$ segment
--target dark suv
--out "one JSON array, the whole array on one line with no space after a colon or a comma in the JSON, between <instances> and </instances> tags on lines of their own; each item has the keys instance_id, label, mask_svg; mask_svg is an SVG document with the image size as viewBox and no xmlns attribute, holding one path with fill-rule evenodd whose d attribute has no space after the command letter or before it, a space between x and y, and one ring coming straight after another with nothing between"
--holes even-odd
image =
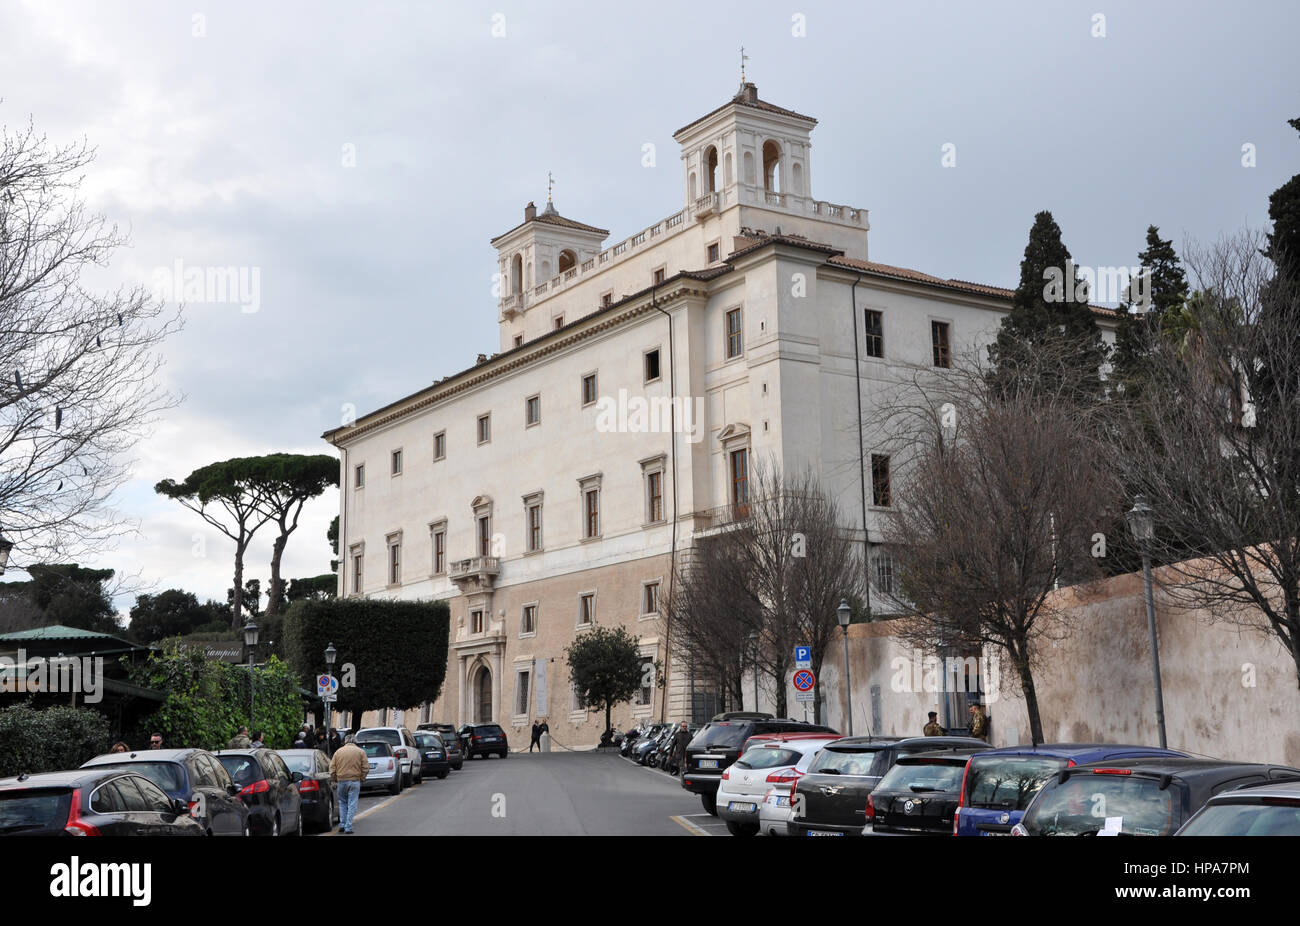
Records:
<instances>
[{"instance_id":1,"label":"dark suv","mask_svg":"<svg viewBox=\"0 0 1300 926\"><path fill-rule=\"evenodd\" d=\"M477 756L489 756L495 754L504 759L509 755L508 739L504 731L497 723L464 724L458 732L464 746L465 758L471 759Z\"/></svg>"},{"instance_id":2,"label":"dark suv","mask_svg":"<svg viewBox=\"0 0 1300 926\"><path fill-rule=\"evenodd\" d=\"M821 732L838 735L832 728L759 713L731 713L718 715L698 732L687 747L684 765L682 769L682 788L700 796L703 806L708 813L716 815L716 795L723 771L737 760L746 741L752 736L771 733L798 733Z\"/></svg>"},{"instance_id":3,"label":"dark suv","mask_svg":"<svg viewBox=\"0 0 1300 926\"><path fill-rule=\"evenodd\" d=\"M191 815L201 824L208 835L231 836L244 836L249 834L249 810L239 796L239 790L225 769L211 753L201 749L185 748L106 754L95 757L84 764L83 768L116 768L146 777L159 787L171 798L186 802Z\"/></svg>"},{"instance_id":4,"label":"dark suv","mask_svg":"<svg viewBox=\"0 0 1300 926\"><path fill-rule=\"evenodd\" d=\"M967 762L981 747L967 747L919 753L902 757L886 774L868 797L865 812L866 827L862 835L916 835L951 836Z\"/></svg>"},{"instance_id":5,"label":"dark suv","mask_svg":"<svg viewBox=\"0 0 1300 926\"><path fill-rule=\"evenodd\" d=\"M437 733L445 745L450 766L452 770L461 770L465 757L464 745L454 726L450 724L429 722L417 724L417 732L425 730Z\"/></svg>"},{"instance_id":6,"label":"dark suv","mask_svg":"<svg viewBox=\"0 0 1300 926\"><path fill-rule=\"evenodd\" d=\"M988 749L986 741L967 737L949 736L901 738L864 736L843 738L826 746L807 772L796 784L791 799L793 810L787 830L791 836L861 836L865 824L867 799L882 778L902 757L938 749L955 748Z\"/></svg>"}]
</instances>

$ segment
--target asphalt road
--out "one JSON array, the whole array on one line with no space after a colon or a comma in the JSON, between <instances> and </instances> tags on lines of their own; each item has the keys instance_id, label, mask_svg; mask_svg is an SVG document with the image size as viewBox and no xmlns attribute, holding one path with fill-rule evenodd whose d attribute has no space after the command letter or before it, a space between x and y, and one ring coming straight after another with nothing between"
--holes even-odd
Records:
<instances>
[{"instance_id":1,"label":"asphalt road","mask_svg":"<svg viewBox=\"0 0 1300 926\"><path fill-rule=\"evenodd\" d=\"M638 766L614 753L512 753L509 758L475 758L443 780L430 778L394 797L382 792L362 796L354 825L355 835L432 835L517 836L548 835L712 835L716 819L703 814L699 798L681 789L678 779L655 770Z\"/></svg>"}]
</instances>

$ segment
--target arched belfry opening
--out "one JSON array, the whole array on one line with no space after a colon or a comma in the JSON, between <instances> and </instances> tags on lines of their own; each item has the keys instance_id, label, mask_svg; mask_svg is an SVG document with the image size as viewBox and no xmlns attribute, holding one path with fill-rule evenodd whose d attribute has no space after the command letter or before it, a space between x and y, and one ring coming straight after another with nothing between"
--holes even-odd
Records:
<instances>
[{"instance_id":1,"label":"arched belfry opening","mask_svg":"<svg viewBox=\"0 0 1300 926\"><path fill-rule=\"evenodd\" d=\"M718 191L718 153L717 148L713 146L709 146L704 154L704 170L706 181L706 187L705 192L711 193Z\"/></svg>"},{"instance_id":2,"label":"arched belfry opening","mask_svg":"<svg viewBox=\"0 0 1300 926\"><path fill-rule=\"evenodd\" d=\"M523 290L523 263L521 254L516 254L511 261L511 295L515 295L520 294Z\"/></svg>"},{"instance_id":3,"label":"arched belfry opening","mask_svg":"<svg viewBox=\"0 0 1300 926\"><path fill-rule=\"evenodd\" d=\"M558 263L558 272L562 274L566 271L571 269L577 264L577 257L574 251L568 249L560 251Z\"/></svg>"},{"instance_id":4,"label":"arched belfry opening","mask_svg":"<svg viewBox=\"0 0 1300 926\"><path fill-rule=\"evenodd\" d=\"M779 146L775 141L769 140L764 143L762 150L763 157L764 187L766 191L775 193L780 192L780 162L781 154Z\"/></svg>"}]
</instances>

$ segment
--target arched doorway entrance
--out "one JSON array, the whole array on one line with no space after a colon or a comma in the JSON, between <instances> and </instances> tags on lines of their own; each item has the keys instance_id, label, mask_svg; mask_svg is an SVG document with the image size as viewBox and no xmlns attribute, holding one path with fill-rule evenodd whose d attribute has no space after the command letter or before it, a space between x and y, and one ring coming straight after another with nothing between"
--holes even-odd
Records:
<instances>
[{"instance_id":1,"label":"arched doorway entrance","mask_svg":"<svg viewBox=\"0 0 1300 926\"><path fill-rule=\"evenodd\" d=\"M490 670L485 666L480 668L475 678L474 687L474 714L475 722L482 723L493 722L492 676Z\"/></svg>"}]
</instances>

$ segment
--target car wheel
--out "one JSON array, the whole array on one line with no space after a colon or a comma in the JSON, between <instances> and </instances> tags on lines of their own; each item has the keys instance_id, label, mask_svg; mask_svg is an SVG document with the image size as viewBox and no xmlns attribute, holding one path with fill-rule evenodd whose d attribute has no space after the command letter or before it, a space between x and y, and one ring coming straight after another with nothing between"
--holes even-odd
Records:
<instances>
[{"instance_id":1,"label":"car wheel","mask_svg":"<svg viewBox=\"0 0 1300 926\"><path fill-rule=\"evenodd\" d=\"M293 836L302 837L304 832L304 824L302 811L300 809L297 815L297 823L295 831L291 835Z\"/></svg>"},{"instance_id":2,"label":"car wheel","mask_svg":"<svg viewBox=\"0 0 1300 926\"><path fill-rule=\"evenodd\" d=\"M449 771L445 770L437 773L437 778L440 780L446 779L448 777Z\"/></svg>"},{"instance_id":3,"label":"car wheel","mask_svg":"<svg viewBox=\"0 0 1300 926\"><path fill-rule=\"evenodd\" d=\"M395 796L401 793L401 780L399 776L393 783L388 786L388 791L390 794Z\"/></svg>"},{"instance_id":4,"label":"car wheel","mask_svg":"<svg viewBox=\"0 0 1300 926\"><path fill-rule=\"evenodd\" d=\"M331 808L331 814L327 821L327 831L331 829L335 826L341 823L341 815L339 807L335 801L331 800L330 804Z\"/></svg>"},{"instance_id":5,"label":"car wheel","mask_svg":"<svg viewBox=\"0 0 1300 926\"><path fill-rule=\"evenodd\" d=\"M508 750L504 751L499 754L502 759L508 758Z\"/></svg>"},{"instance_id":6,"label":"car wheel","mask_svg":"<svg viewBox=\"0 0 1300 926\"><path fill-rule=\"evenodd\" d=\"M754 836L758 834L759 828L759 824L743 823L728 820L726 823L727 830L734 836Z\"/></svg>"},{"instance_id":7,"label":"car wheel","mask_svg":"<svg viewBox=\"0 0 1300 926\"><path fill-rule=\"evenodd\" d=\"M702 794L701 799L705 811L711 815L717 816L716 799L716 795L706 794Z\"/></svg>"}]
</instances>

